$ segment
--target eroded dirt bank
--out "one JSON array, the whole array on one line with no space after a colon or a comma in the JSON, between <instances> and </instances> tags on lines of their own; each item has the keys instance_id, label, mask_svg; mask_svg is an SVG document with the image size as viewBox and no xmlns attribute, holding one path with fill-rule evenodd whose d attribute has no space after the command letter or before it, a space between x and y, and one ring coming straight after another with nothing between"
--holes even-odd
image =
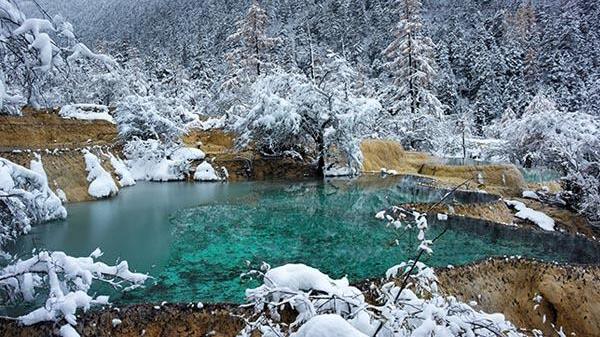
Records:
<instances>
[{"instance_id":1,"label":"eroded dirt bank","mask_svg":"<svg viewBox=\"0 0 600 337\"><path fill-rule=\"evenodd\" d=\"M491 312L503 312L507 318L522 328L543 330L548 336L552 334L550 323L563 327L567 335L573 332L582 337L600 336L600 294L597 290L600 285L600 266L566 266L516 259L494 259L462 267L440 269L437 273L443 290L467 302L474 301L478 303L475 308ZM107 309L90 312L79 318L78 330L85 336L100 336L131 337L135 336L164 337L205 336L234 337L242 327L242 321L238 316L245 311L236 306L227 304L207 305L200 309L194 303L189 304L139 305L116 309ZM49 336L56 334L58 325L44 324L23 328L13 321L0 320L0 336L28 337L33 336ZM541 295L542 300L536 310L533 297ZM123 323L113 328L113 319L120 319ZM371 282L364 282L358 285L366 290ZM542 323L545 314L547 323Z\"/></svg>"},{"instance_id":2,"label":"eroded dirt bank","mask_svg":"<svg viewBox=\"0 0 600 337\"><path fill-rule=\"evenodd\" d=\"M475 307L488 312L501 312L517 326L544 331L547 336L556 335L549 323L562 327L567 336L573 332L578 336L600 336L600 266L566 266L515 259L496 259L458 268L439 270L438 275L443 288L465 301L475 301L479 304ZM536 310L534 299L539 294L542 299ZM542 323L545 315L546 323Z\"/></svg>"},{"instance_id":3,"label":"eroded dirt bank","mask_svg":"<svg viewBox=\"0 0 600 337\"><path fill-rule=\"evenodd\" d=\"M105 121L87 121L61 118L56 111L36 112L25 110L22 116L0 116L0 156L20 165L28 167L35 154L40 155L47 174L50 187L55 190L59 188L65 192L69 202L88 201L94 199L87 193L88 185L84 158L81 150L85 148L98 147L109 149L116 154L120 152L118 148L114 148L117 138L117 129L115 125ZM107 162L102 164L110 172L114 171Z\"/></svg>"}]
</instances>

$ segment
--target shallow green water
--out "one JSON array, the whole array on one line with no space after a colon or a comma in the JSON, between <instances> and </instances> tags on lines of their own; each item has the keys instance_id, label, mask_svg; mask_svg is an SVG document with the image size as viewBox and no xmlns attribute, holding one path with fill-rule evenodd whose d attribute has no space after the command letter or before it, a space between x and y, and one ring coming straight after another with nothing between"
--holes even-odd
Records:
<instances>
[{"instance_id":1,"label":"shallow green water","mask_svg":"<svg viewBox=\"0 0 600 337\"><path fill-rule=\"evenodd\" d=\"M558 181L563 175L559 172L551 169L541 168L532 168L528 169L522 168L520 170L524 177L525 181L535 183L542 183L552 181Z\"/></svg>"},{"instance_id":2,"label":"shallow green water","mask_svg":"<svg viewBox=\"0 0 600 337\"><path fill-rule=\"evenodd\" d=\"M386 207L403 202L430 202L438 200L441 194L396 187L398 180L376 178L357 181L279 183L275 182L214 184L171 183L167 184L143 184L124 190L114 200L70 205L68 219L37 227L15 245L14 251L27 252L34 248L61 249L72 255L87 255L98 246L106 252L103 261L110 262L120 258L128 260L132 268L152 274L156 280L145 289L135 291L116 299L122 303L155 301L184 302L197 301L214 302L218 301L241 302L246 284L240 284L239 275L246 270L246 260L256 265L264 260L274 266L286 263L304 263L314 266L335 277L347 275L354 281L382 275L388 267L414 256L416 251L415 234L410 232L399 238L399 246L391 244L398 234L373 217L375 213ZM451 229L434 245L434 255L425 262L435 266L458 265L491 256L504 255L522 255L548 260L579 262L597 262L597 250L581 249L580 239L518 230L505 226L451 221L432 225L431 237L450 223Z\"/></svg>"}]
</instances>

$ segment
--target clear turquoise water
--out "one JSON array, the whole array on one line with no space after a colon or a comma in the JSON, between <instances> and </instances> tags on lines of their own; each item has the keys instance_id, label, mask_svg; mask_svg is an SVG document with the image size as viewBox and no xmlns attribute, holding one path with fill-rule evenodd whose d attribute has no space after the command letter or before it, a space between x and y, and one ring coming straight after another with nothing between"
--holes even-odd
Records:
<instances>
[{"instance_id":1,"label":"clear turquoise water","mask_svg":"<svg viewBox=\"0 0 600 337\"><path fill-rule=\"evenodd\" d=\"M29 252L33 247L63 250L72 255L87 255L98 246L106 251L103 261L110 262L119 258L128 260L132 268L151 274L156 279L146 288L113 298L117 303L156 302L164 301L175 302L241 302L247 284L240 284L239 275L246 270L246 260L256 265L264 260L274 266L286 263L305 263L318 268L334 277L348 276L353 281L380 276L389 267L413 256L416 252L415 233L410 232L400 236L374 217L375 212L392 205L407 202L432 202L440 198L440 193L420 192L410 188L396 188L397 180L376 178L353 181L281 183L277 182L210 184L175 183L163 184L143 184L124 190L113 200L69 205L70 218L34 228L32 234L24 237L13 247L13 252ZM492 256L505 255L522 255L547 260L570 262L597 262L597 249L582 249L580 239L518 230L503 226L478 223L456 222L434 246L434 254L424 261L434 266L459 265ZM448 223L432 224L431 237L442 230ZM397 237L400 245L392 245Z\"/></svg>"},{"instance_id":2,"label":"clear turquoise water","mask_svg":"<svg viewBox=\"0 0 600 337\"><path fill-rule=\"evenodd\" d=\"M559 172L551 169L541 168L532 168L528 169L522 168L520 170L524 177L525 181L529 182L538 183L542 183L552 181L558 181L563 175Z\"/></svg>"}]
</instances>

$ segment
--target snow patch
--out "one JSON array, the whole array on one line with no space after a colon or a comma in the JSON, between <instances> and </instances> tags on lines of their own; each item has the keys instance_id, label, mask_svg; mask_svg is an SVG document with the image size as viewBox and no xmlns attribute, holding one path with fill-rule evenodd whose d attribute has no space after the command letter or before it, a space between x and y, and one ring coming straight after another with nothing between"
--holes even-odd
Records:
<instances>
[{"instance_id":1,"label":"snow patch","mask_svg":"<svg viewBox=\"0 0 600 337\"><path fill-rule=\"evenodd\" d=\"M59 112L59 115L64 118L71 118L81 120L103 120L113 124L115 124L113 117L109 114L109 110L107 106L102 105L86 104L73 104L63 106Z\"/></svg>"},{"instance_id":2,"label":"snow patch","mask_svg":"<svg viewBox=\"0 0 600 337\"><path fill-rule=\"evenodd\" d=\"M79 333L70 325L68 324L66 324L60 327L59 333L61 337L80 337Z\"/></svg>"},{"instance_id":3,"label":"snow patch","mask_svg":"<svg viewBox=\"0 0 600 337\"><path fill-rule=\"evenodd\" d=\"M217 181L222 180L217 176L216 172L210 163L209 163L205 161L203 162L197 166L194 176L194 180L199 181Z\"/></svg>"},{"instance_id":4,"label":"snow patch","mask_svg":"<svg viewBox=\"0 0 600 337\"><path fill-rule=\"evenodd\" d=\"M355 169L350 167L346 166L331 165L331 166L325 169L324 170L324 176L329 177L342 177L355 176L357 173Z\"/></svg>"},{"instance_id":5,"label":"snow patch","mask_svg":"<svg viewBox=\"0 0 600 337\"><path fill-rule=\"evenodd\" d=\"M540 200L540 198L538 194L536 192L532 191L523 191L522 196L525 198L537 200Z\"/></svg>"},{"instance_id":6,"label":"snow patch","mask_svg":"<svg viewBox=\"0 0 600 337\"><path fill-rule=\"evenodd\" d=\"M307 322L295 333L289 337L368 337L354 327L339 315L331 314L326 314L313 317Z\"/></svg>"},{"instance_id":7,"label":"snow patch","mask_svg":"<svg viewBox=\"0 0 600 337\"><path fill-rule=\"evenodd\" d=\"M84 157L86 165L86 170L88 173L87 179L90 183L88 189L88 193L95 198L105 198L118 194L118 189L112 177L101 165L101 163L97 156L86 150L84 150Z\"/></svg>"},{"instance_id":8,"label":"snow patch","mask_svg":"<svg viewBox=\"0 0 600 337\"><path fill-rule=\"evenodd\" d=\"M555 221L550 217L542 212L536 211L528 207L523 203L519 201L509 200L505 200L506 204L514 208L518 212L514 215L521 219L527 220L531 221L537 225L542 229L548 231L554 231Z\"/></svg>"},{"instance_id":9,"label":"snow patch","mask_svg":"<svg viewBox=\"0 0 600 337\"><path fill-rule=\"evenodd\" d=\"M119 178L119 185L122 187L132 186L136 184L135 180L132 174L125 163L119 158L115 156L109 152L110 162L113 168L115 173Z\"/></svg>"}]
</instances>

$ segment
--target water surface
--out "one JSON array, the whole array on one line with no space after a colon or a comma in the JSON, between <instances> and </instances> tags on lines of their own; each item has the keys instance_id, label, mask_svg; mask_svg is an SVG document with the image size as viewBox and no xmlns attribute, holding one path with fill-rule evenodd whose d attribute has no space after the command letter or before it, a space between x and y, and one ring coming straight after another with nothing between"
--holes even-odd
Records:
<instances>
[{"instance_id":1,"label":"water surface","mask_svg":"<svg viewBox=\"0 0 600 337\"><path fill-rule=\"evenodd\" d=\"M110 200L69 205L69 219L35 227L31 233L18 241L13 251L27 253L35 247L53 250L62 250L71 255L86 256L98 246L105 251L104 262L126 259L132 269L151 274L155 279L148 287L113 299L118 303L129 303L153 301L185 302L196 301L215 302L220 301L243 302L243 290L249 285L240 283L239 274L247 270L246 260L256 266L264 260L275 266L286 263L304 263L314 266L335 277L347 275L353 281L382 275L388 267L410 258L416 253L416 232L400 234L373 217L382 208L405 202L435 202L443 193L416 189L403 179L371 177L353 181L316 182L287 182L212 183L208 184L178 183L159 184L145 183L121 191L118 197ZM579 250L580 243L575 237L565 242L554 235L539 233L532 236L529 231L516 231L505 226L454 221L449 230L434 246L434 254L425 261L434 266L458 265L496 255L522 255L551 261L588 262L595 260L594 250ZM439 233L448 223L432 224L430 236Z\"/></svg>"}]
</instances>

